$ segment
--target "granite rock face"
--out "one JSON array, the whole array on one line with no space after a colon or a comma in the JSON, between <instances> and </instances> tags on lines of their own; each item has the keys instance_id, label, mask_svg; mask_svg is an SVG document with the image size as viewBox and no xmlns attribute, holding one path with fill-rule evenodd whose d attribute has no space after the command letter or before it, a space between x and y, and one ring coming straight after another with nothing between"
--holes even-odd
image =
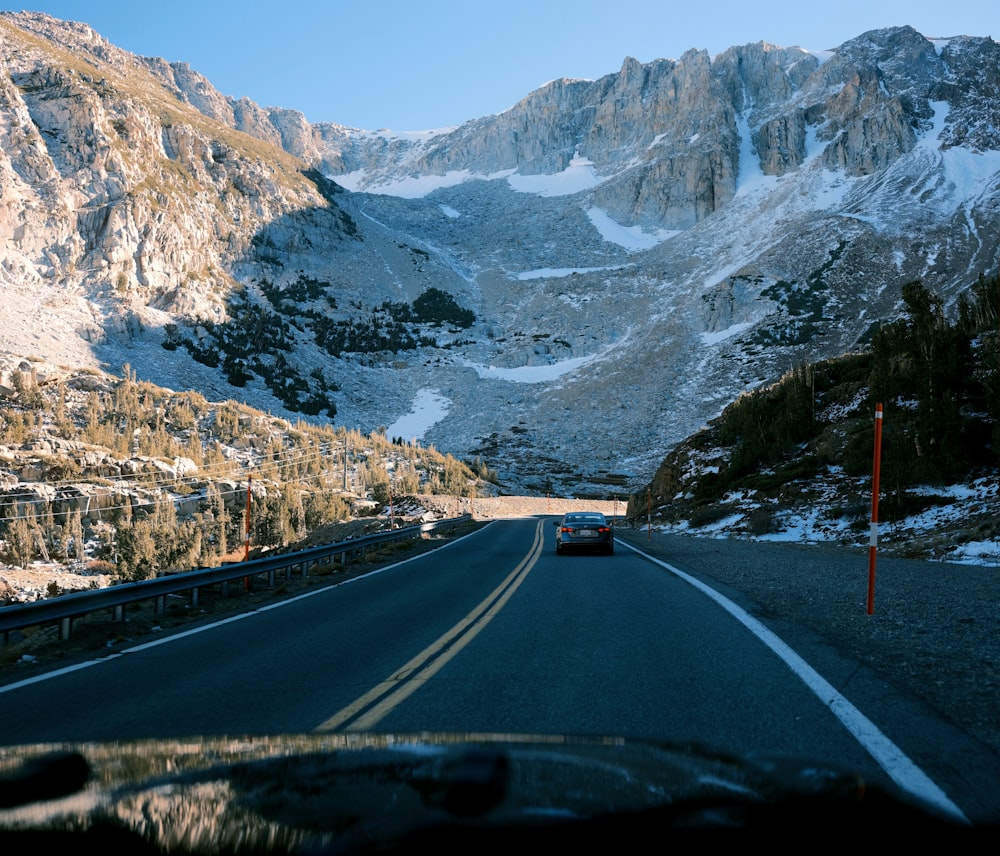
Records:
<instances>
[{"instance_id":1,"label":"granite rock face","mask_svg":"<svg viewBox=\"0 0 1000 856\"><path fill-rule=\"evenodd\" d=\"M856 347L873 321L898 312L901 285L918 278L950 301L1000 262L1000 47L988 37L928 38L908 27L872 31L823 53L759 43L643 63L627 57L619 70L595 80L554 80L500 114L420 135L311 124L297 111L226 97L187 64L123 52L86 26L27 12L0 14L0 291L5 311L0 351L67 364L132 365L144 378L295 415L295 402L262 382L276 362L336 384L337 421L367 431L397 423L425 390L447 403L421 431L421 438L457 455L482 454L513 486L574 492L644 480L663 454L744 390L775 379L796 364ZM258 360L244 386L182 349L163 351L165 331L176 327L205 348L221 326L245 323L249 304L263 325L287 324L293 345ZM331 325L385 327L384 308L410 304L433 287L476 315L468 329L409 324L415 347L386 344L331 350Z\"/></svg>"}]
</instances>

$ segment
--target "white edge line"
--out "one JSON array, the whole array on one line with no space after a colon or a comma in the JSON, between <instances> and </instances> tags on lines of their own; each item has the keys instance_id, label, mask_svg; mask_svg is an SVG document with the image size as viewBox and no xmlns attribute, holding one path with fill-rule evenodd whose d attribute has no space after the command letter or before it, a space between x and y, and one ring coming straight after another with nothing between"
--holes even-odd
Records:
<instances>
[{"instance_id":1,"label":"white edge line","mask_svg":"<svg viewBox=\"0 0 1000 856\"><path fill-rule=\"evenodd\" d=\"M652 562L664 568L701 591L716 602L755 635L781 659L834 715L902 789L922 799L964 823L969 822L963 813L925 773L869 719L840 693L796 652L767 627L713 588L673 566L648 554L626 542L620 541L627 547Z\"/></svg>"},{"instance_id":2,"label":"white edge line","mask_svg":"<svg viewBox=\"0 0 1000 856\"><path fill-rule=\"evenodd\" d=\"M289 605L303 599L318 595L338 587L362 580L403 565L427 555L423 553L371 571L367 573L312 590L278 602L262 606L256 609L134 646L97 659L90 660L30 677L14 683L0 686L0 695L38 683L115 660L125 655L146 650L203 632L271 610ZM440 546L436 550L443 550L482 531L487 525Z\"/></svg>"}]
</instances>

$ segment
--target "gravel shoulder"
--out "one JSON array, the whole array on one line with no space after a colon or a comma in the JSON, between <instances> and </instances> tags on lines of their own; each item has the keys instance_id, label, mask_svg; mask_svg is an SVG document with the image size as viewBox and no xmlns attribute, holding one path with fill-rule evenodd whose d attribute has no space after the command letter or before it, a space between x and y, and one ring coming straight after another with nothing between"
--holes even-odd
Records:
<instances>
[{"instance_id":1,"label":"gravel shoulder","mask_svg":"<svg viewBox=\"0 0 1000 856\"><path fill-rule=\"evenodd\" d=\"M708 539L624 529L620 535L636 547L696 577L742 593L749 602L751 614L763 621L792 622L820 636L841 652L874 669L893 684L909 692L970 735L1000 753L1000 578L1000 569L994 568L877 556L872 615L868 615L868 549Z\"/></svg>"}]
</instances>

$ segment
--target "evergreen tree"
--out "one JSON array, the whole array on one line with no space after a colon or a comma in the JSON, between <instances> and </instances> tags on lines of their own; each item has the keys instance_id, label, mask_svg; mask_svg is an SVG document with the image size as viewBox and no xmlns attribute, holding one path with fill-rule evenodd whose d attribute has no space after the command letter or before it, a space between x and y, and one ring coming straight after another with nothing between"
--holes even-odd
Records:
<instances>
[{"instance_id":1,"label":"evergreen tree","mask_svg":"<svg viewBox=\"0 0 1000 856\"><path fill-rule=\"evenodd\" d=\"M899 428L889 437L887 467L893 469L892 455L899 456L898 466L912 481L946 482L959 477L971 465L974 451L966 441L962 407L969 401L974 374L969 341L959 326L950 324L945 317L942 300L918 282L911 282L903 287L902 294L908 316L879 329L873 340L874 367L871 389L875 398L887 405L897 402L914 410L913 417L898 421Z\"/></svg>"},{"instance_id":2,"label":"evergreen tree","mask_svg":"<svg viewBox=\"0 0 1000 856\"><path fill-rule=\"evenodd\" d=\"M35 556L34 537L30 525L25 517L23 512L19 512L17 517L7 523L5 538L10 559L13 565L24 568L29 567Z\"/></svg>"},{"instance_id":3,"label":"evergreen tree","mask_svg":"<svg viewBox=\"0 0 1000 856\"><path fill-rule=\"evenodd\" d=\"M138 581L154 576L157 570L156 543L152 522L148 520L140 520L133 522L120 521L116 526L116 539L118 559L117 564L118 577L127 581Z\"/></svg>"},{"instance_id":4,"label":"evergreen tree","mask_svg":"<svg viewBox=\"0 0 1000 856\"><path fill-rule=\"evenodd\" d=\"M77 561L82 563L86 557L86 547L81 514L80 509L74 509L69 519L69 523L67 527L70 539L70 546L74 557Z\"/></svg>"}]
</instances>

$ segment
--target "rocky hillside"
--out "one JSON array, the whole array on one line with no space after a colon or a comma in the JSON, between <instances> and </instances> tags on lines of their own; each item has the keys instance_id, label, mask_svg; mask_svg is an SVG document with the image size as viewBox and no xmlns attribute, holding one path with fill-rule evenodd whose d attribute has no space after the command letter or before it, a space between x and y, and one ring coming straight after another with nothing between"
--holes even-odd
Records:
<instances>
[{"instance_id":1,"label":"rocky hillside","mask_svg":"<svg viewBox=\"0 0 1000 856\"><path fill-rule=\"evenodd\" d=\"M138 580L165 571L211 566L245 556L247 534L253 550L281 548L330 523L358 518L387 525L420 516L415 504L402 498L426 493L443 497L428 511L433 517L462 514L461 502L495 493L494 476L478 461L464 463L431 447L392 441L384 436L283 420L234 401L210 402L197 392L175 392L138 380L128 366L122 378L91 370L70 370L41 362L0 360L0 600L38 595L15 584L24 577L4 569L36 567L42 576L67 589L66 577L74 574L76 588L115 579Z\"/></svg>"},{"instance_id":2,"label":"rocky hillside","mask_svg":"<svg viewBox=\"0 0 1000 856\"><path fill-rule=\"evenodd\" d=\"M393 135L305 122L301 114L226 98L187 64L122 52L88 28L30 12L0 14L0 207L1 351L67 365L117 370L127 362L140 380L221 400L236 399L289 418L329 421L367 433L392 425L427 398L439 403L419 431L420 439L463 458L480 455L511 491L604 496L644 485L664 454L745 391L775 381L792 367L857 348L874 322L899 314L903 284L920 279L953 310L956 297L1000 261L1000 48L989 37L928 38L906 26L866 33L823 55L760 43L644 64L631 60L597 81L555 80L503 113L427 135Z\"/></svg>"},{"instance_id":3,"label":"rocky hillside","mask_svg":"<svg viewBox=\"0 0 1000 856\"><path fill-rule=\"evenodd\" d=\"M873 510L881 527L880 544L900 556L1000 564L1000 282L1000 277L980 280L952 323L945 318L941 303L916 283L905 288L906 317L878 329L868 350L796 368L774 384L739 397L706 427L671 450L649 484L630 499L628 517L672 531L759 539L834 542L868 547ZM879 504L872 506L877 412L879 416Z\"/></svg>"}]
</instances>

